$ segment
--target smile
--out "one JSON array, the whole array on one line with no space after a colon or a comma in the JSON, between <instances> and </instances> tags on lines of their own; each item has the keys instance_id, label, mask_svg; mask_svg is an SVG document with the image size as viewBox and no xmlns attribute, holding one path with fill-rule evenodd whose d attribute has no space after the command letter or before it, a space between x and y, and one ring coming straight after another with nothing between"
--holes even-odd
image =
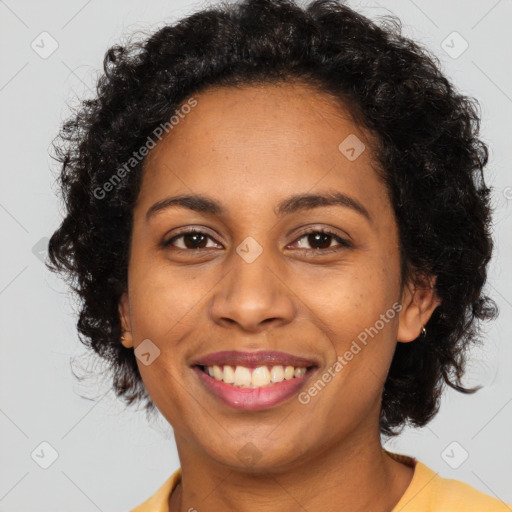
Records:
<instances>
[{"instance_id":1,"label":"smile","mask_svg":"<svg viewBox=\"0 0 512 512\"><path fill-rule=\"evenodd\" d=\"M238 366L234 370L230 366L226 373L227 365L222 368L194 366L193 369L204 387L209 393L224 404L234 408L253 411L266 409L276 406L298 394L305 384L318 368L314 366L306 368L302 367L295 368L291 366L283 367L275 366L271 368L265 367L257 367L250 372L249 368ZM236 379L231 383L225 382L221 379L216 378L215 372L219 378L221 370L223 379L227 374L227 380ZM214 376L209 375L210 370L214 372ZM257 385L252 384L253 378ZM270 374L270 381L266 382ZM290 375L293 368L293 376ZM273 375L275 380L271 380Z\"/></svg>"}]
</instances>

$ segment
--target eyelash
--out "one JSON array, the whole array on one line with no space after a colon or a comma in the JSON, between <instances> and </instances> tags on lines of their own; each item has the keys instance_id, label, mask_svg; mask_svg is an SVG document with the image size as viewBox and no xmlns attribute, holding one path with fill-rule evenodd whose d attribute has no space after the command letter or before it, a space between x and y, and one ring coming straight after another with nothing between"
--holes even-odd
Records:
<instances>
[{"instance_id":1,"label":"eyelash","mask_svg":"<svg viewBox=\"0 0 512 512\"><path fill-rule=\"evenodd\" d=\"M316 253L323 253L323 254L336 252L339 250L352 247L352 244L335 233L325 228L319 229L312 229L301 234L295 241L296 242L306 236L313 234L322 234L327 235L335 239L340 245L334 248L322 249L297 249L300 251L313 251ZM172 242L187 235L194 234L202 234L211 240L214 239L205 233L205 232L191 228L191 229L178 234L166 241L163 241L161 245L165 248L172 246ZM181 252L193 252L201 250L200 248L194 249L190 249L174 248L174 250Z\"/></svg>"}]
</instances>

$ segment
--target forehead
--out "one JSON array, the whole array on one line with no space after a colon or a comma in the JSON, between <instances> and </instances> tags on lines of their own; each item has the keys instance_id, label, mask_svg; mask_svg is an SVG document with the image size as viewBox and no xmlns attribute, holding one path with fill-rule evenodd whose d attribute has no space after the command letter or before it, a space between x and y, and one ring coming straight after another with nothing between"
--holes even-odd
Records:
<instances>
[{"instance_id":1,"label":"forehead","mask_svg":"<svg viewBox=\"0 0 512 512\"><path fill-rule=\"evenodd\" d=\"M251 195L252 199L262 200L296 191L313 191L316 184L321 188L337 188L343 191L358 194L382 193L383 186L374 170L375 163L368 145L370 141L368 133L355 123L351 115L340 101L306 84L287 82L269 85L211 88L193 96L197 104L190 109L150 153L146 159L141 194L143 198L150 193L153 198L164 193L206 193L220 197L228 197L229 193ZM355 158L347 158L343 151L354 144L360 155Z\"/></svg>"},{"instance_id":2,"label":"forehead","mask_svg":"<svg viewBox=\"0 0 512 512\"><path fill-rule=\"evenodd\" d=\"M247 85L240 87L216 87L208 89L194 96L197 103L188 114L182 116L178 123L166 137L153 156L157 156L161 149L169 149L174 146L195 146L195 149L204 149L198 143L198 137L207 142L209 150L226 149L234 151L245 143L252 143L245 147L244 154L253 147L272 147L293 148L301 155L301 149L309 148L310 152L336 142L345 133L362 133L341 101L304 83L285 82L274 84ZM326 134L332 135L329 139L325 138Z\"/></svg>"}]
</instances>

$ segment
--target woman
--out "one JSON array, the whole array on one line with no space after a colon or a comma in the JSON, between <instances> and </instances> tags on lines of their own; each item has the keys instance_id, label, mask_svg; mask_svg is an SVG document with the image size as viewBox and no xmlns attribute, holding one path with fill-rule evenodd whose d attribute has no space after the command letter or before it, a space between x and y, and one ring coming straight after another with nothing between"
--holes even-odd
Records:
<instances>
[{"instance_id":1,"label":"woman","mask_svg":"<svg viewBox=\"0 0 512 512\"><path fill-rule=\"evenodd\" d=\"M78 325L82 341L111 364L114 390L128 403L144 402L148 411L158 409L174 429L181 467L137 511L274 510L409 512L506 511L510 506L459 481L443 479L415 458L383 450L380 437L397 435L404 425L425 426L437 412L443 384L468 392L461 384L466 350L479 338L478 321L495 317L494 303L482 292L491 251L489 192L481 173L487 161L487 147L478 137L479 122L474 101L459 94L437 68L435 58L402 35L394 18L385 29L334 1L316 1L303 9L290 0L249 0L236 4L220 4L161 29L143 41L113 47L107 52L97 94L64 126L56 146L67 215L49 243L52 269L66 272L83 303Z\"/></svg>"}]
</instances>

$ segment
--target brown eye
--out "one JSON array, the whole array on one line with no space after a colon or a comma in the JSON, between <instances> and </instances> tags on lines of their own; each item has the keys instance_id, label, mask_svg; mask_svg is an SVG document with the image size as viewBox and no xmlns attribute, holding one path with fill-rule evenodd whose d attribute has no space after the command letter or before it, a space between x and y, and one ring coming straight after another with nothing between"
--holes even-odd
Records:
<instances>
[{"instance_id":1,"label":"brown eye","mask_svg":"<svg viewBox=\"0 0 512 512\"><path fill-rule=\"evenodd\" d=\"M350 243L336 234L326 230L316 230L307 232L297 239L297 242L304 238L306 238L306 243L310 245L312 249L311 250L326 252L331 252L339 249L339 247L351 247ZM331 248L331 244L333 240L339 243L338 247ZM299 247L303 250L310 250L306 247Z\"/></svg>"},{"instance_id":2,"label":"brown eye","mask_svg":"<svg viewBox=\"0 0 512 512\"><path fill-rule=\"evenodd\" d=\"M334 233L327 230L310 230L299 237L295 243L299 243L299 249L302 250L326 253L333 252L345 248L352 247L351 243ZM191 251L201 249L207 249L208 240L214 241L214 239L202 231L190 230L173 237L162 243L162 247L173 247L178 250ZM310 248L306 247L300 247L300 240L306 239L306 244L310 244ZM337 246L332 247L332 241L338 242Z\"/></svg>"},{"instance_id":3,"label":"brown eye","mask_svg":"<svg viewBox=\"0 0 512 512\"><path fill-rule=\"evenodd\" d=\"M167 241L163 242L163 246L166 247L172 246L178 249L183 250L193 250L202 249L206 248L206 246L208 239L213 240L210 236L200 231L189 230L173 237ZM176 246L176 241L181 239L183 240Z\"/></svg>"}]
</instances>

